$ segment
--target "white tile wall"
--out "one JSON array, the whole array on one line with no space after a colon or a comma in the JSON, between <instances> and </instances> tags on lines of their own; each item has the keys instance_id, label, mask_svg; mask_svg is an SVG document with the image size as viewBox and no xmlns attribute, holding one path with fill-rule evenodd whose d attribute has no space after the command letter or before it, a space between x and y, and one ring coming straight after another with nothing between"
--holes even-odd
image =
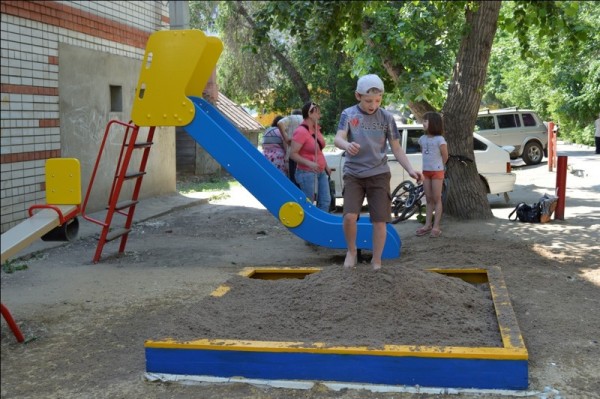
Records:
<instances>
[{"instance_id":1,"label":"white tile wall","mask_svg":"<svg viewBox=\"0 0 600 399\"><path fill-rule=\"evenodd\" d=\"M7 14L1 14L0 31L2 38L0 54L0 80L1 84L37 86L48 88L58 88L58 65L48 63L50 56L57 57L59 42L141 60L145 50L134 47ZM60 127L39 128L39 119L59 119L59 100L57 96L33 94L2 93L0 151L2 155L33 151L60 150ZM35 160L0 164L1 178L0 195L2 199L0 229L4 232L26 218L28 206L45 202L45 192L40 188L45 179L45 160ZM168 1L58 1L58 3L149 32L168 28L161 20L161 16L168 16Z\"/></svg>"}]
</instances>

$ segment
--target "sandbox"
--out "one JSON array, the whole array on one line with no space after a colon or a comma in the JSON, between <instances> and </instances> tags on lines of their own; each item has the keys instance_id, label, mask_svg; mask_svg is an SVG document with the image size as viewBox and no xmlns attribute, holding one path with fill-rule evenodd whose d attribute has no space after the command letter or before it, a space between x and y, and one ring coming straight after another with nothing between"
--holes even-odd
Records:
<instances>
[{"instance_id":1,"label":"sandbox","mask_svg":"<svg viewBox=\"0 0 600 399\"><path fill-rule=\"evenodd\" d=\"M180 376L235 377L243 379L330 381L335 382L458 388L500 389L526 389L528 385L528 356L500 269L493 267L484 269L432 269L428 271L462 279L469 283L487 284L490 290L502 343L501 347L471 347L449 346L405 345L393 342L378 348L363 346L332 346L324 342L293 342L238 340L213 338L184 341L170 339L145 341L146 372ZM302 278L312 273L319 273L320 268L248 268L239 273L249 278L273 280L277 279ZM212 296L219 297L227 294L229 287L223 285L213 292Z\"/></svg>"}]
</instances>

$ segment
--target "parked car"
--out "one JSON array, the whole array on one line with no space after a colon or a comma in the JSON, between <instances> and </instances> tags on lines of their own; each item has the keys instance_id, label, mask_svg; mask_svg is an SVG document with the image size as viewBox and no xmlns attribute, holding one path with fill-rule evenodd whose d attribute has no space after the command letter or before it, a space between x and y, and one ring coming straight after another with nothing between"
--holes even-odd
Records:
<instances>
[{"instance_id":1,"label":"parked car","mask_svg":"<svg viewBox=\"0 0 600 399\"><path fill-rule=\"evenodd\" d=\"M511 158L514 159L521 157L526 164L531 165L539 164L543 159L544 155L547 150L547 128L544 123L534 111L530 110L514 108L492 110L486 109L479 112L474 131L499 146L512 146L516 149L511 153Z\"/></svg>"},{"instance_id":2,"label":"parked car","mask_svg":"<svg viewBox=\"0 0 600 399\"><path fill-rule=\"evenodd\" d=\"M511 170L509 152L501 148L478 134L474 134L474 150L475 160L478 172L487 189L488 194L499 194L513 191L516 175ZM422 157L417 140L424 134L422 125L399 125L398 128L401 135L400 142L406 153L408 158L415 169L421 170ZM332 170L331 178L335 184L335 198L342 198L343 181L342 177L345 158L345 151L337 149L332 152L325 152L325 157L328 165ZM396 160L389 148L387 156L392 176L390 186L392 190L404 180L413 180L404 169Z\"/></svg>"}]
</instances>

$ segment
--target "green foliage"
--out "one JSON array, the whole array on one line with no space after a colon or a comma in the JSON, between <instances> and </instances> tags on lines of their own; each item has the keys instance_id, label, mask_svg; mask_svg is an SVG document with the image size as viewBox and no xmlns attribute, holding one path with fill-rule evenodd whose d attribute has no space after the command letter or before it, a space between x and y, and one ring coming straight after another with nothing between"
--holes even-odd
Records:
<instances>
[{"instance_id":1,"label":"green foliage","mask_svg":"<svg viewBox=\"0 0 600 399\"><path fill-rule=\"evenodd\" d=\"M322 125L325 133L334 134L340 110L354 103L354 87L357 77L366 73L378 73L386 84L386 104L425 101L435 109L442 109L461 37L469 25L465 19L465 10L475 10L479 3L475 1L336 1L190 1L193 26L217 32L226 46L218 66L219 88L231 98L242 104L283 114L302 105L298 84L272 53L276 50L292 64L308 89L311 99L321 104L323 113ZM595 2L577 1L522 1L503 2L488 72L488 79L482 105L491 107L514 106L533 108L545 119L558 122L565 137L579 142L592 140L587 130L600 111L599 34L600 7ZM248 22L239 11L240 4L247 10L252 22Z\"/></svg>"},{"instance_id":2,"label":"green foliage","mask_svg":"<svg viewBox=\"0 0 600 399\"><path fill-rule=\"evenodd\" d=\"M592 2L525 2L504 2L499 21L501 29L496 36L489 68L484 105L492 107L513 106L536 109L544 119L559 122L561 137L575 142L589 144L593 143L593 122L600 111L600 39L597 26L600 15L600 8Z\"/></svg>"},{"instance_id":3,"label":"green foliage","mask_svg":"<svg viewBox=\"0 0 600 399\"><path fill-rule=\"evenodd\" d=\"M347 64L349 74L354 80L364 73L378 73L385 81L388 101L399 102L426 100L441 109L461 29L464 23L463 9L465 2L394 2L371 2L367 1L333 2L318 1L308 2L270 2L255 15L262 22L262 26L270 26L280 30L288 30L290 37L294 37L296 46L303 49L303 53L314 53L321 49L332 49L343 54L352 62ZM396 79L391 77L384 63L399 72ZM322 64L327 62L327 58L318 58ZM259 37L265 37L264 32L259 32Z\"/></svg>"},{"instance_id":4,"label":"green foliage","mask_svg":"<svg viewBox=\"0 0 600 399\"><path fill-rule=\"evenodd\" d=\"M2 266L2 270L6 273L10 274L15 272L16 271L26 270L28 269L28 265L27 264L19 263L17 263L21 261L15 259L11 260L6 260Z\"/></svg>"}]
</instances>

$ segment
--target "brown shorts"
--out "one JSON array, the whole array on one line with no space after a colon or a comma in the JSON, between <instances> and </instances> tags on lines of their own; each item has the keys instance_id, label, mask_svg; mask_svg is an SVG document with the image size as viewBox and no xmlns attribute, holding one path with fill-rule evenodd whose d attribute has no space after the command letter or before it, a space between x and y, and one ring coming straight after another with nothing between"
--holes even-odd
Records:
<instances>
[{"instance_id":1,"label":"brown shorts","mask_svg":"<svg viewBox=\"0 0 600 399\"><path fill-rule=\"evenodd\" d=\"M391 221L391 204L390 185L391 173L387 172L382 174L377 175L366 178L358 178L344 174L344 182L343 197L344 201L343 210L344 214L349 213L360 214L365 196L366 196L368 203L371 222L387 222Z\"/></svg>"}]
</instances>

